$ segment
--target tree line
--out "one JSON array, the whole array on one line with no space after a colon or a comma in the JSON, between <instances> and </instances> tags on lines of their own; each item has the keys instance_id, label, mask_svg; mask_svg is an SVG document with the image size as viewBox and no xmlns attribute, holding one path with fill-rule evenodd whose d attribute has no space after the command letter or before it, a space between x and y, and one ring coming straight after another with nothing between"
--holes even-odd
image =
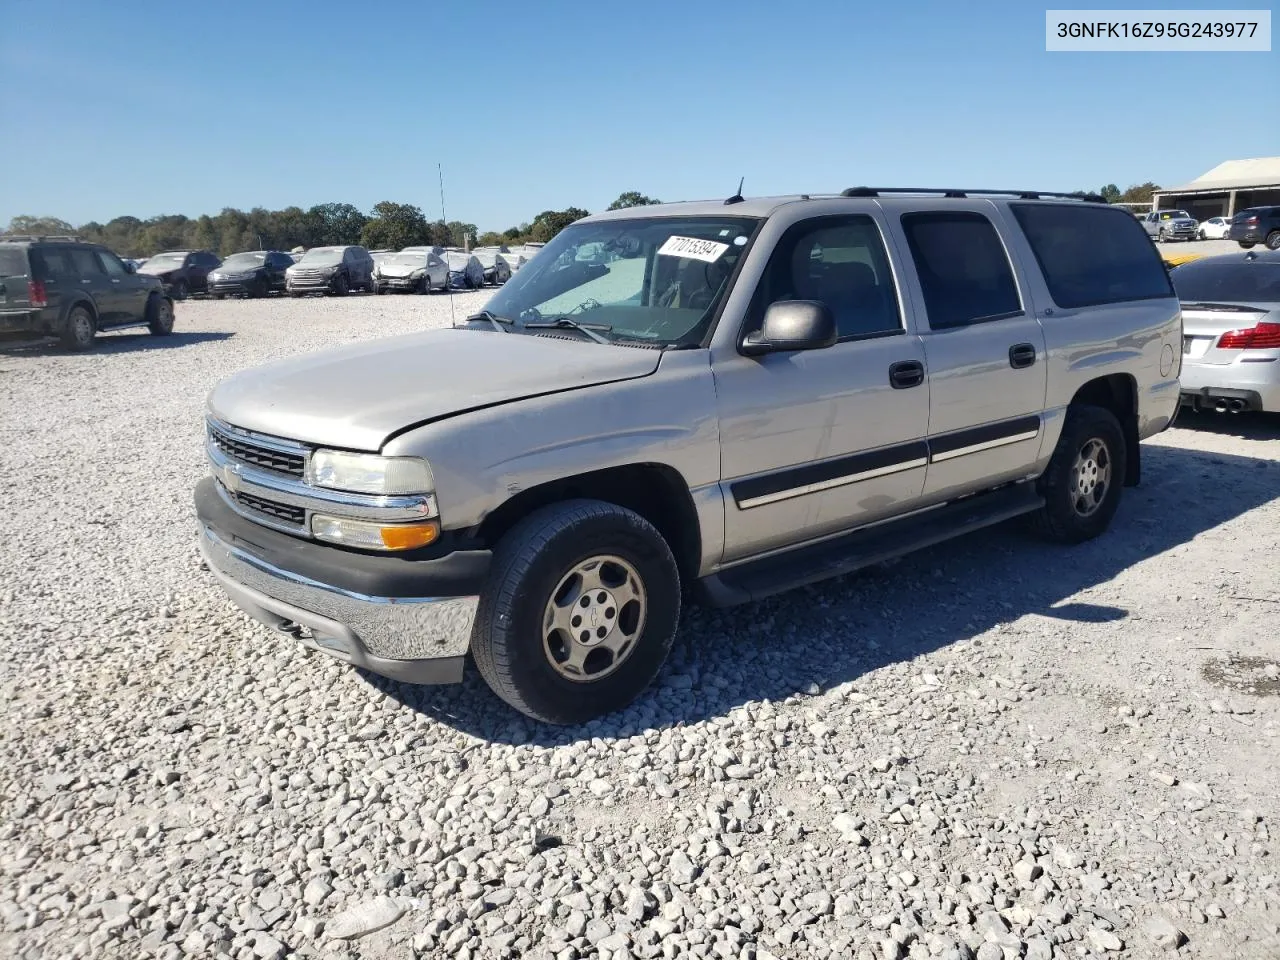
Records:
<instances>
[{"instance_id":1,"label":"tree line","mask_svg":"<svg viewBox=\"0 0 1280 960\"><path fill-rule=\"evenodd\" d=\"M590 214L578 207L540 212L531 222L480 234L474 224L457 221L429 220L419 207L382 200L367 214L349 203L322 203L305 210L295 205L274 211L259 207L246 212L229 207L212 216L161 215L145 219L129 216L117 217L104 224L93 221L77 226L57 218L23 215L12 218L4 235L71 235L104 245L123 257L142 258L167 250L208 249L223 257L241 251L263 249L291 250L297 247L360 244L372 249L399 249L413 245L468 246L546 242L571 223ZM660 202L634 191L626 191L609 206L611 210Z\"/></svg>"}]
</instances>

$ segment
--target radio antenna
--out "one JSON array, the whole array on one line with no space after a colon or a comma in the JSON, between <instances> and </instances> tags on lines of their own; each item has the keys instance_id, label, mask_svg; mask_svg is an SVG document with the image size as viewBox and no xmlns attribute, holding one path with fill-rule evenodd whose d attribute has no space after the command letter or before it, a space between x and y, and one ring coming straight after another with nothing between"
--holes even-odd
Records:
<instances>
[{"instance_id":1,"label":"radio antenna","mask_svg":"<svg viewBox=\"0 0 1280 960\"><path fill-rule=\"evenodd\" d=\"M451 326L456 326L456 319L453 298L453 289L450 280L450 273L448 261L446 256L446 291L449 299L451 320ZM442 221L447 231L447 216L445 204L445 196L442 171L442 165L437 163L441 201Z\"/></svg>"},{"instance_id":2,"label":"radio antenna","mask_svg":"<svg viewBox=\"0 0 1280 960\"><path fill-rule=\"evenodd\" d=\"M745 178L743 176L740 180L737 191L734 195L728 198L724 201L724 205L731 205L743 202L744 198L742 194L742 190Z\"/></svg>"}]
</instances>

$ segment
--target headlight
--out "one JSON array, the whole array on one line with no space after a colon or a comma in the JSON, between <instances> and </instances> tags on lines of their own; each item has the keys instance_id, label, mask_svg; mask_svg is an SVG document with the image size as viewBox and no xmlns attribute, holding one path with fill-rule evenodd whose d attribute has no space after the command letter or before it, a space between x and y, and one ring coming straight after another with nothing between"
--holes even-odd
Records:
<instances>
[{"instance_id":1,"label":"headlight","mask_svg":"<svg viewBox=\"0 0 1280 960\"><path fill-rule=\"evenodd\" d=\"M316 514L311 517L311 533L317 539L358 548L393 551L414 549L427 546L436 541L440 533L439 523L434 520L412 523L385 524Z\"/></svg>"},{"instance_id":2,"label":"headlight","mask_svg":"<svg viewBox=\"0 0 1280 960\"><path fill-rule=\"evenodd\" d=\"M320 449L311 454L306 480L313 485L352 492L380 495L400 495L432 492L434 487L431 469L424 459L409 457L393 457Z\"/></svg>"}]
</instances>

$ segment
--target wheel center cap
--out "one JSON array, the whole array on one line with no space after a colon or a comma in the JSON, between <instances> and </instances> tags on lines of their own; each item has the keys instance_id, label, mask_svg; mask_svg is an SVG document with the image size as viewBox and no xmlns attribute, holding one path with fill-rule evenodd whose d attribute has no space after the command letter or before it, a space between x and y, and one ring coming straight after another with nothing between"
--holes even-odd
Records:
<instances>
[{"instance_id":1,"label":"wheel center cap","mask_svg":"<svg viewBox=\"0 0 1280 960\"><path fill-rule=\"evenodd\" d=\"M612 631L617 621L615 600L611 593L597 588L589 593L588 602L581 614L584 626L590 631L590 637L584 643L589 646L597 644L607 638Z\"/></svg>"}]
</instances>

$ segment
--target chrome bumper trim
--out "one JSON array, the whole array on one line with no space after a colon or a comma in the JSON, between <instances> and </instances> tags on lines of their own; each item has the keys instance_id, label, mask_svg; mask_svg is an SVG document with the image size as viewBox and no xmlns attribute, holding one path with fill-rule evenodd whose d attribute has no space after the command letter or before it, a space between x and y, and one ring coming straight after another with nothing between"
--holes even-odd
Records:
<instances>
[{"instance_id":1,"label":"chrome bumper trim","mask_svg":"<svg viewBox=\"0 0 1280 960\"><path fill-rule=\"evenodd\" d=\"M316 642L307 644L328 654L388 676L420 682L454 682L461 679L461 662L467 653L479 597L474 596L399 598L367 596L325 584L274 566L223 540L209 527L201 523L199 547L208 566L233 601L252 618L277 629L293 624L309 629ZM432 676L434 671L408 662L452 660L434 672L444 679L419 679Z\"/></svg>"}]
</instances>

